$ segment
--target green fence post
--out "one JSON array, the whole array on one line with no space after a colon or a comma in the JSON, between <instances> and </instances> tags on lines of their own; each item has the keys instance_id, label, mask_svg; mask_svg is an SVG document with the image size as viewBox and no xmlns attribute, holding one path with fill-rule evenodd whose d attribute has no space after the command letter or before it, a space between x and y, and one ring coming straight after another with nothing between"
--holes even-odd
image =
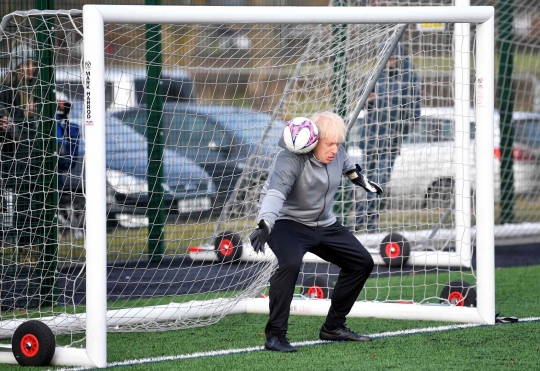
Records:
<instances>
[{"instance_id":1,"label":"green fence post","mask_svg":"<svg viewBox=\"0 0 540 371\"><path fill-rule=\"evenodd\" d=\"M347 65L346 54L347 32L347 24L341 24L339 25L334 25L332 31L333 43L332 47L334 51L333 56L333 75L334 77L333 92L334 112L344 118L347 113ZM347 6L347 0L336 0L334 6Z\"/></svg>"},{"instance_id":2,"label":"green fence post","mask_svg":"<svg viewBox=\"0 0 540 371\"><path fill-rule=\"evenodd\" d=\"M347 28L347 24L337 24L332 27L333 71L333 100L334 112L344 118L347 113L347 62L346 58ZM350 199L353 195L345 194L345 190L346 184L340 184L340 191L336 193L335 197L334 212L345 224L345 217L343 214L350 208L344 202L350 203ZM347 6L348 0L334 0L332 5L338 7ZM343 218L339 217L343 215Z\"/></svg>"},{"instance_id":3,"label":"green fence post","mask_svg":"<svg viewBox=\"0 0 540 371\"><path fill-rule=\"evenodd\" d=\"M161 129L163 102L160 86L162 67L161 42L161 26L156 24L146 24L146 56L147 72L146 91L148 115L147 130L149 159L148 180L149 201L148 206L149 227L148 234L148 251L151 261L158 261L162 259L164 252L164 246L163 237L165 221L163 204L164 192L162 184L163 180L163 153L164 149L163 138L163 133ZM145 5L160 5L160 0L145 0Z\"/></svg>"},{"instance_id":4,"label":"green fence post","mask_svg":"<svg viewBox=\"0 0 540 371\"><path fill-rule=\"evenodd\" d=\"M515 222L515 206L513 160L513 148L514 134L512 124L512 120L514 105L513 79L514 59L513 32L513 17L514 7L513 0L500 0L497 8L498 14L499 60L498 85L497 93L500 116L500 166L501 184L500 189L501 223L511 223Z\"/></svg>"},{"instance_id":5,"label":"green fence post","mask_svg":"<svg viewBox=\"0 0 540 371\"><path fill-rule=\"evenodd\" d=\"M36 122L42 130L37 129L38 137L36 141L35 160L39 163L41 169L36 178L36 193L31 206L33 216L38 220L37 237L31 242L34 246L38 243L43 247L43 255L41 271L41 306L52 306L56 300L56 278L58 251L57 209L58 201L58 185L56 172L57 157L56 123L55 119L56 103L54 88L53 48L54 44L54 17L36 17L36 53L38 67L37 88L38 102ZM54 9L54 0L35 0L35 6L38 10Z\"/></svg>"}]
</instances>

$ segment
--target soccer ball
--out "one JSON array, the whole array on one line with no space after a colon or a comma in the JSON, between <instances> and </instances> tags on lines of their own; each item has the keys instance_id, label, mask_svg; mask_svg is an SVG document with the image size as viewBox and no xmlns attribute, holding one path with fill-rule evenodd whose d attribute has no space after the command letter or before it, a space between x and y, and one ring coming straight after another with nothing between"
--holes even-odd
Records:
<instances>
[{"instance_id":1,"label":"soccer ball","mask_svg":"<svg viewBox=\"0 0 540 371\"><path fill-rule=\"evenodd\" d=\"M283 132L283 140L287 148L293 153L302 154L310 152L317 144L319 139L318 128L310 119L303 117L296 117L286 123Z\"/></svg>"}]
</instances>

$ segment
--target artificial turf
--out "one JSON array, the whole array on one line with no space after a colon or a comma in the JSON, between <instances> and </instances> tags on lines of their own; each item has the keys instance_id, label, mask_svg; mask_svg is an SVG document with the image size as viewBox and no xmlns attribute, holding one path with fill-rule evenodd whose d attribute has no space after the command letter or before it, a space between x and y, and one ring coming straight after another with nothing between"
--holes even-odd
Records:
<instances>
[{"instance_id":1,"label":"artificial turf","mask_svg":"<svg viewBox=\"0 0 540 371\"><path fill-rule=\"evenodd\" d=\"M173 361L149 363L136 366L116 366L115 369L128 370L251 370L378 370L382 369L407 370L535 370L540 369L540 322L515 323L419 334L378 338L369 343L331 343L300 347L298 353L286 355L263 351ZM264 328L266 315L230 315L211 326L174 331L134 333L110 333L108 339L108 362L120 362L128 360L261 346L264 342ZM496 311L503 316L540 317L540 296L537 291L540 280L540 266L496 269ZM359 332L370 334L401 330L440 326L446 324L423 321L407 321L360 318L348 320L348 325ZM320 317L291 316L288 336L292 342L317 340L320 326L324 319ZM1 365L4 371L21 370L19 366Z\"/></svg>"}]
</instances>

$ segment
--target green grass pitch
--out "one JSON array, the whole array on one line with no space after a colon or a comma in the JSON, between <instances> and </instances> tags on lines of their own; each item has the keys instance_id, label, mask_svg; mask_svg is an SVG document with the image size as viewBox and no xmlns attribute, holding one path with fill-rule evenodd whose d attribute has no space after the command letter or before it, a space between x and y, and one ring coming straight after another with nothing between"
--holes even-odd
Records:
<instances>
[{"instance_id":1,"label":"green grass pitch","mask_svg":"<svg viewBox=\"0 0 540 371\"><path fill-rule=\"evenodd\" d=\"M115 366L115 370L220 370L383 370L540 370L540 322L516 323L398 336L378 338L369 343L332 343L299 347L299 353L285 354L263 351L256 351L175 361L163 361L130 366ZM119 362L144 358L170 356L263 346L266 315L232 315L211 326L184 330L153 333L134 333L110 334L108 341L109 362ZM540 266L496 269L496 311L504 316L531 317L540 317ZM358 332L373 334L401 330L441 326L448 323L420 321L406 321L371 319L350 319L347 324ZM319 328L324 318L316 317L292 316L290 320L289 335L291 342L317 340ZM18 366L2 365L2 371L23 370ZM48 368L25 368L30 371Z\"/></svg>"}]
</instances>

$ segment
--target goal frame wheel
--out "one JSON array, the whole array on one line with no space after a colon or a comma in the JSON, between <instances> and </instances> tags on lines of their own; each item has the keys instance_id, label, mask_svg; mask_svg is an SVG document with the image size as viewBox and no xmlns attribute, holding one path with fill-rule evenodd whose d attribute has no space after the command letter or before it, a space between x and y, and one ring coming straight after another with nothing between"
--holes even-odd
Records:
<instances>
[{"instance_id":1,"label":"goal frame wheel","mask_svg":"<svg viewBox=\"0 0 540 371\"><path fill-rule=\"evenodd\" d=\"M409 241L403 236L397 233L391 233L383 238L381 242L379 250L381 257L388 266L395 267L405 265L409 258L410 257L411 249Z\"/></svg>"},{"instance_id":2,"label":"goal frame wheel","mask_svg":"<svg viewBox=\"0 0 540 371\"><path fill-rule=\"evenodd\" d=\"M334 289L334 285L328 276L314 275L305 279L302 284L301 295L309 298L322 299L331 299Z\"/></svg>"},{"instance_id":3,"label":"goal frame wheel","mask_svg":"<svg viewBox=\"0 0 540 371\"><path fill-rule=\"evenodd\" d=\"M476 290L468 282L459 280L455 280L446 285L441 292L440 299L440 303L447 305L452 305L466 307L477 307L477 297Z\"/></svg>"},{"instance_id":4,"label":"goal frame wheel","mask_svg":"<svg viewBox=\"0 0 540 371\"><path fill-rule=\"evenodd\" d=\"M35 320L29 320L20 325L15 331L12 338L12 351L15 358L21 366L44 366L49 365L55 353L55 336L49 327L42 322Z\"/></svg>"},{"instance_id":5,"label":"goal frame wheel","mask_svg":"<svg viewBox=\"0 0 540 371\"><path fill-rule=\"evenodd\" d=\"M214 250L216 254L218 261L227 263L237 261L241 258L243 253L243 249L241 237L237 234L233 232L229 231L225 231L218 234L214 240Z\"/></svg>"}]
</instances>

